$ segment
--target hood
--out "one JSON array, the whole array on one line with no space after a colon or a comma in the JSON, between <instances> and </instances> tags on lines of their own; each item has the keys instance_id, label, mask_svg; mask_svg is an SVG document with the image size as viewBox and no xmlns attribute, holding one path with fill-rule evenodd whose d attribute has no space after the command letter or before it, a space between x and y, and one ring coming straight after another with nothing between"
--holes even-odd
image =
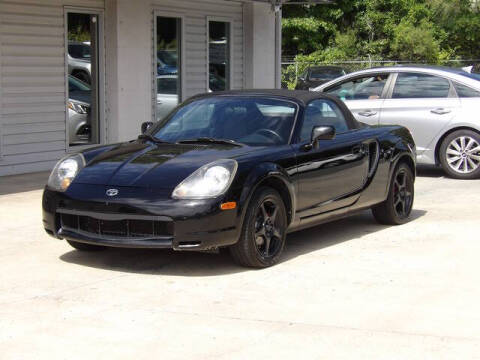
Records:
<instances>
[{"instance_id":1,"label":"hood","mask_svg":"<svg viewBox=\"0 0 480 360\"><path fill-rule=\"evenodd\" d=\"M70 99L73 100L85 103L90 105L91 101L91 91L84 91L77 90L73 91L70 91L69 94Z\"/></svg>"},{"instance_id":2,"label":"hood","mask_svg":"<svg viewBox=\"0 0 480 360\"><path fill-rule=\"evenodd\" d=\"M140 141L129 142L113 146L106 146L103 152L98 148L94 149L90 154L88 150L83 153L88 163L75 178L74 183L85 184L93 184L113 186L126 186L163 189L172 189L197 169L204 165L219 159L233 158L244 155L257 149L253 147L210 144L206 145L174 144L156 144Z\"/></svg>"}]
</instances>

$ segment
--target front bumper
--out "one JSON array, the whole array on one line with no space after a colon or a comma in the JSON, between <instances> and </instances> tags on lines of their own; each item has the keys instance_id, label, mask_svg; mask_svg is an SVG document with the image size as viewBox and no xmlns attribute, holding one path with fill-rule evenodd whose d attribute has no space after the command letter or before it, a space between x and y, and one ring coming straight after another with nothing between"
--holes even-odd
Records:
<instances>
[{"instance_id":1,"label":"front bumper","mask_svg":"<svg viewBox=\"0 0 480 360\"><path fill-rule=\"evenodd\" d=\"M43 213L43 225L48 234L56 238L104 246L134 248L170 248L176 250L209 250L234 244L239 239L240 209L222 211L219 206L225 199L189 200L179 200L171 199L160 191L137 188L119 187L119 195L112 199L106 195L107 186L98 185L72 184L64 194L45 187L42 201Z\"/></svg>"}]
</instances>

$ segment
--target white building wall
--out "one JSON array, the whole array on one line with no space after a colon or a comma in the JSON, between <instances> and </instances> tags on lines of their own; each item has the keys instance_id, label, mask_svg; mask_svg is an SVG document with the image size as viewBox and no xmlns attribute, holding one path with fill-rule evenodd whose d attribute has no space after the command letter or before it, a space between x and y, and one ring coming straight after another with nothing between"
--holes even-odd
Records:
<instances>
[{"instance_id":1,"label":"white building wall","mask_svg":"<svg viewBox=\"0 0 480 360\"><path fill-rule=\"evenodd\" d=\"M277 60L275 44L277 40L275 28L275 13L272 9L271 5L267 3L246 3L244 6L245 30L245 56L246 60L245 67L245 88L259 88L263 89L276 88L275 73Z\"/></svg>"},{"instance_id":2,"label":"white building wall","mask_svg":"<svg viewBox=\"0 0 480 360\"><path fill-rule=\"evenodd\" d=\"M64 0L10 0L0 2L0 90L2 95L0 101L0 176L5 175L46 170L52 168L56 161L66 154L65 103L65 81L64 6L73 4ZM94 8L104 8L104 0L74 0L74 6Z\"/></svg>"},{"instance_id":3,"label":"white building wall","mask_svg":"<svg viewBox=\"0 0 480 360\"><path fill-rule=\"evenodd\" d=\"M112 142L128 140L137 135L142 122L153 120L156 101L156 70L153 57L154 45L153 41L155 15L181 17L183 22L183 48L185 52L183 56L183 100L200 93L207 92L207 18L210 17L232 21L233 78L232 89L244 89L244 49L243 2L216 0L138 0L134 2L127 0L106 0L107 15L112 23L107 24L106 44L107 64L112 65L112 71L107 66L107 78L108 140ZM116 20L112 15L113 11L116 15Z\"/></svg>"},{"instance_id":4,"label":"white building wall","mask_svg":"<svg viewBox=\"0 0 480 360\"><path fill-rule=\"evenodd\" d=\"M154 66L153 48L154 14L167 16L180 15L184 20L184 99L207 90L207 17L232 20L233 75L232 88L275 88L275 16L269 4L253 4L240 1L212 0L9 0L0 2L0 176L5 175L48 170L67 152L65 107L65 35L64 12L65 6L104 9L105 71L105 116L100 130L104 132L101 141L109 143L132 139L137 136L142 122L152 120L154 116L156 70Z\"/></svg>"},{"instance_id":5,"label":"white building wall","mask_svg":"<svg viewBox=\"0 0 480 360\"><path fill-rule=\"evenodd\" d=\"M151 5L148 0L106 0L106 32L105 36L106 52L106 97L107 119L107 143L130 140L139 134L141 123L152 119L152 77L153 73L152 58L153 35L152 24L153 18Z\"/></svg>"}]
</instances>

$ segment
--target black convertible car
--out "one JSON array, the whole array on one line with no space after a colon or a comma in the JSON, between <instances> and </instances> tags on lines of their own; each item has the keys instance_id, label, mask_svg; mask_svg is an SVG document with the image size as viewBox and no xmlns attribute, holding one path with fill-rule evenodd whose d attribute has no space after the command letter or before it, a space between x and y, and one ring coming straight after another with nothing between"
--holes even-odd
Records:
<instances>
[{"instance_id":1,"label":"black convertible car","mask_svg":"<svg viewBox=\"0 0 480 360\"><path fill-rule=\"evenodd\" d=\"M407 221L411 213L414 195L415 163L415 146L409 131L399 126L371 127L358 123L340 100L320 93L282 90L251 91L236 91L196 96L183 103L161 122L142 124L142 135L129 142L92 148L67 157L58 162L51 174L43 196L43 223L46 231L56 238L65 239L75 248L82 250L98 250L106 247L167 248L178 250L213 250L228 246L233 257L239 264L254 267L267 267L278 261L284 247L287 233L343 217L359 210L371 208L376 219L383 224L400 224Z\"/></svg>"}]
</instances>

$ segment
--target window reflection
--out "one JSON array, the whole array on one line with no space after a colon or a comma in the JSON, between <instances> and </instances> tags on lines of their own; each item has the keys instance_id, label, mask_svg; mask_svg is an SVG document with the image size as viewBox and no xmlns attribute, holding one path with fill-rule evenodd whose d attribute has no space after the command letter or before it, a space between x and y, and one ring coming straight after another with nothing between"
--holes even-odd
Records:
<instances>
[{"instance_id":1,"label":"window reflection","mask_svg":"<svg viewBox=\"0 0 480 360\"><path fill-rule=\"evenodd\" d=\"M98 15L85 13L76 13L70 12L67 18L68 39L67 50L68 74L68 95L67 99L69 146L99 143L98 79Z\"/></svg>"},{"instance_id":2,"label":"window reflection","mask_svg":"<svg viewBox=\"0 0 480 360\"><path fill-rule=\"evenodd\" d=\"M226 90L230 88L230 23L217 21L209 21L208 25L209 41L209 57L208 61L209 65L209 78L208 82L209 86L209 91L213 92Z\"/></svg>"},{"instance_id":3,"label":"window reflection","mask_svg":"<svg viewBox=\"0 0 480 360\"><path fill-rule=\"evenodd\" d=\"M181 46L181 18L165 17L158 16L156 19L157 25L156 61L157 73L157 98L156 117L158 121L163 118L178 104L181 94L181 81L180 60L181 56L180 52Z\"/></svg>"},{"instance_id":4,"label":"window reflection","mask_svg":"<svg viewBox=\"0 0 480 360\"><path fill-rule=\"evenodd\" d=\"M328 93L337 96L344 100L361 100L370 99L368 100L380 99L385 85L388 78L388 74L379 74L357 78L341 84L325 91Z\"/></svg>"},{"instance_id":5,"label":"window reflection","mask_svg":"<svg viewBox=\"0 0 480 360\"><path fill-rule=\"evenodd\" d=\"M448 80L435 76L418 73L399 73L393 91L392 98L444 98L448 97L450 86L450 84Z\"/></svg>"}]
</instances>

